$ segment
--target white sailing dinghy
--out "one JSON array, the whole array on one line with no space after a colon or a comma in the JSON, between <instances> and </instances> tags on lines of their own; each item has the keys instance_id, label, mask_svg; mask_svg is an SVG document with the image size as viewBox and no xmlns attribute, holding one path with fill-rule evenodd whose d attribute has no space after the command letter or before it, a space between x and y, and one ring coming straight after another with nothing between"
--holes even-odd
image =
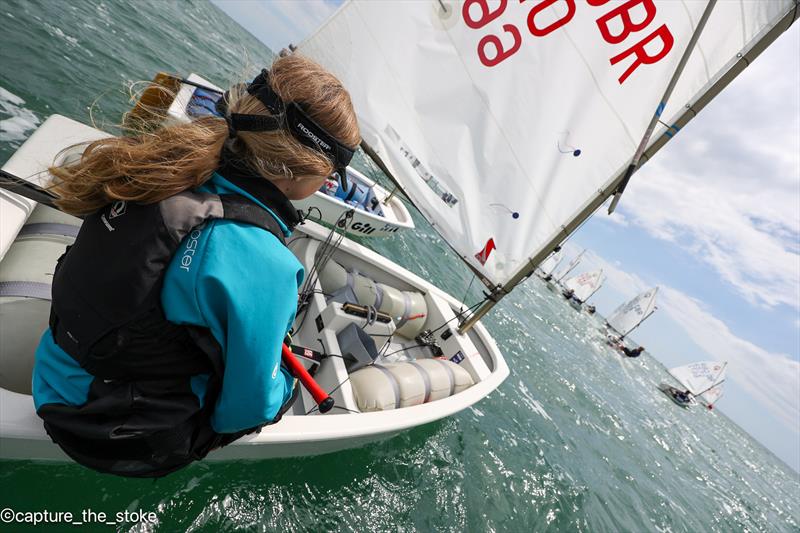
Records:
<instances>
[{"instance_id":1,"label":"white sailing dinghy","mask_svg":"<svg viewBox=\"0 0 800 533\"><path fill-rule=\"evenodd\" d=\"M536 269L536 273L542 280L547 281L551 279L554 272L563 258L563 249L559 248L558 250L550 254Z\"/></svg>"},{"instance_id":2,"label":"white sailing dinghy","mask_svg":"<svg viewBox=\"0 0 800 533\"><path fill-rule=\"evenodd\" d=\"M296 342L313 346L318 338L330 354L354 338L343 332L353 324L380 345L395 330L389 353L437 364L431 357L441 352L458 369L459 379L444 378L426 403L419 379L398 399L389 381L374 378L374 368L349 369L341 358L325 358L315 376L341 407L321 416L306 393L282 421L209 455L209 459L254 458L321 453L363 444L454 413L484 398L506 378L509 369L480 319L608 199L619 194L632 169L658 150L796 18L795 1L728 3L654 3L641 21L620 30L610 19L626 20L625 5L582 5L563 11L539 4L502 2L496 6L479 1L428 0L424 1L347 2L300 48L335 73L350 91L366 143L444 239L491 290L467 317L457 315L463 305L436 287L347 239L332 251L332 259L309 288ZM18 196L2 194L1 276L6 288L0 306L3 320L2 381L0 385L0 457L46 458L62 457L43 431L25 384L30 382L28 363L47 318L48 275L76 223ZM21 177L34 176L50 164L60 147L103 134L60 117L51 117L3 168ZM328 231L307 223L291 246L308 269L326 253ZM348 269L354 281L348 308L319 294L347 279ZM390 296L377 307L387 311L381 318L363 305L376 305L377 286ZM372 404L385 410L364 413ZM666 127L652 120L655 111Z\"/></svg>"},{"instance_id":3,"label":"white sailing dinghy","mask_svg":"<svg viewBox=\"0 0 800 533\"><path fill-rule=\"evenodd\" d=\"M561 282L568 274L577 267L586 251L585 248L577 255L561 270L556 274L554 274L551 278L546 280L546 287L553 292L563 291L564 287Z\"/></svg>"},{"instance_id":4,"label":"white sailing dinghy","mask_svg":"<svg viewBox=\"0 0 800 533\"><path fill-rule=\"evenodd\" d=\"M568 279L564 282L564 289L562 293L572 307L578 311L582 310L583 304L601 288L604 281L603 269L594 271L586 272Z\"/></svg>"},{"instance_id":5,"label":"white sailing dinghy","mask_svg":"<svg viewBox=\"0 0 800 533\"><path fill-rule=\"evenodd\" d=\"M681 388L662 383L657 387L675 403L685 408L697 404L697 400L716 389L720 392L711 393L712 404L721 394L720 386L725 380L727 362L723 363L716 361L702 361L670 369L669 373L680 383Z\"/></svg>"},{"instance_id":6,"label":"white sailing dinghy","mask_svg":"<svg viewBox=\"0 0 800 533\"><path fill-rule=\"evenodd\" d=\"M657 286L638 295L631 300L622 304L611 313L606 319L605 325L609 333L607 335L609 345L615 346L619 346L631 332L637 328L657 310L656 301L658 290Z\"/></svg>"},{"instance_id":7,"label":"white sailing dinghy","mask_svg":"<svg viewBox=\"0 0 800 533\"><path fill-rule=\"evenodd\" d=\"M323 222L332 226L340 220L345 212L352 210L353 220L348 228L355 234L366 237L389 237L400 231L414 228L414 223L407 208L399 196L393 195L374 181L352 167L347 167L347 186L345 188L338 179L331 179L315 194L305 199L293 202L297 208L316 216ZM215 103L221 97L222 89L198 75L193 73L185 79L179 80L164 74L159 74L153 82L167 83L174 80L177 86L174 99L170 102L165 102L166 112L166 122L188 122L194 118L216 114Z\"/></svg>"}]
</instances>

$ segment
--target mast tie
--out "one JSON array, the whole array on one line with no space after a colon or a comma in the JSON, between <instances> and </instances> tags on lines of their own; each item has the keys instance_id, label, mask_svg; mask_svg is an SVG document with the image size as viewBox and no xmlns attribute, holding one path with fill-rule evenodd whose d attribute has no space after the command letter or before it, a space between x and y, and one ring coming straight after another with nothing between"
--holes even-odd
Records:
<instances>
[{"instance_id":1,"label":"mast tie","mask_svg":"<svg viewBox=\"0 0 800 533\"><path fill-rule=\"evenodd\" d=\"M489 300L497 304L502 298L510 293L510 291L506 291L502 286L498 285L493 289L491 293L484 291L483 292L485 299Z\"/></svg>"}]
</instances>

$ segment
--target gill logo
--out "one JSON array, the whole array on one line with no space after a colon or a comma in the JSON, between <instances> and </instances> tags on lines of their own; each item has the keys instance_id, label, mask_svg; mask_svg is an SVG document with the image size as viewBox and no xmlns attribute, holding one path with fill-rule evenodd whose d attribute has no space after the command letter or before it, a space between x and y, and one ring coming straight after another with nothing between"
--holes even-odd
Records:
<instances>
[{"instance_id":1,"label":"gill logo","mask_svg":"<svg viewBox=\"0 0 800 533\"><path fill-rule=\"evenodd\" d=\"M272 378L273 380L276 379L280 363L281 362L277 362L273 370L272 374Z\"/></svg>"}]
</instances>

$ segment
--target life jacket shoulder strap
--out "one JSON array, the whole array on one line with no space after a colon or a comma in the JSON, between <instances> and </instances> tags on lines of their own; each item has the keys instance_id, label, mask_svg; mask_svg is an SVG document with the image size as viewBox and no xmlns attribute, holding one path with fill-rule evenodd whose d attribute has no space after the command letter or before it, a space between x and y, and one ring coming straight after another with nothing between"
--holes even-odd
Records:
<instances>
[{"instance_id":1,"label":"life jacket shoulder strap","mask_svg":"<svg viewBox=\"0 0 800 533\"><path fill-rule=\"evenodd\" d=\"M282 244L286 246L286 241L285 236L281 227L277 220L269 212L248 199L242 196L234 194L219 195L222 206L223 212L222 218L250 224L268 231L277 237Z\"/></svg>"},{"instance_id":2,"label":"life jacket shoulder strap","mask_svg":"<svg viewBox=\"0 0 800 533\"><path fill-rule=\"evenodd\" d=\"M233 220L256 226L270 232L277 237L282 244L286 244L282 228L275 218L268 211L249 199L237 194L226 194L220 195L190 191L185 191L161 201L159 205L161 218L167 231L176 245L193 229L210 219L222 219Z\"/></svg>"}]
</instances>

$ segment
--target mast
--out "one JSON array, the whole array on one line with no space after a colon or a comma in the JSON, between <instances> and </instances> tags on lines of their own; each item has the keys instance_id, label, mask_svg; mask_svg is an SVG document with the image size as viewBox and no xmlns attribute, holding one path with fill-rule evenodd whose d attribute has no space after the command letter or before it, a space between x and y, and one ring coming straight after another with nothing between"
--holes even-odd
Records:
<instances>
[{"instance_id":1,"label":"mast","mask_svg":"<svg viewBox=\"0 0 800 533\"><path fill-rule=\"evenodd\" d=\"M585 302L589 300L602 286L603 280L602 281L603 272L601 268L600 273L600 280L601 280L597 287L592 291L590 295L588 295L584 301Z\"/></svg>"},{"instance_id":2,"label":"mast","mask_svg":"<svg viewBox=\"0 0 800 533\"><path fill-rule=\"evenodd\" d=\"M575 263L568 267L568 269L555 281L560 284L561 280L567 275L580 263L580 259L581 259L586 250L585 248L580 254L573 259L574 262Z\"/></svg>"},{"instance_id":3,"label":"mast","mask_svg":"<svg viewBox=\"0 0 800 533\"><path fill-rule=\"evenodd\" d=\"M738 60L711 85L706 92L700 95L694 103L689 103L671 126L656 139L643 153L640 160L640 166L654 155L674 136L674 132L684 127L712 100L756 58L784 32L792 25L800 13L800 4L796 4L794 8L787 11L785 15L757 41L748 49L737 54ZM552 250L579 228L609 197L615 193L625 177L625 173L620 173L614 177L579 209L572 218L549 238L543 247L539 249L517 273L503 285L496 286L492 293L476 311L459 328L459 333L464 333L470 329L484 316L506 295L515 287L530 276L538 264L542 262Z\"/></svg>"},{"instance_id":4,"label":"mast","mask_svg":"<svg viewBox=\"0 0 800 533\"><path fill-rule=\"evenodd\" d=\"M419 210L403 187L384 162L370 145L362 138L360 145L361 148L364 152L392 182L395 188L385 202L388 203L389 199L393 196L397 190L401 191L413 206Z\"/></svg>"},{"instance_id":5,"label":"mast","mask_svg":"<svg viewBox=\"0 0 800 533\"><path fill-rule=\"evenodd\" d=\"M696 395L694 395L695 398L699 398L704 394L714 388L720 385L726 381L727 380L723 379L718 382L716 382L711 386L707 388L700 393Z\"/></svg>"},{"instance_id":6,"label":"mast","mask_svg":"<svg viewBox=\"0 0 800 533\"><path fill-rule=\"evenodd\" d=\"M627 332L623 334L622 335L619 340L623 340L628 335L641 325L641 323L642 323L657 310L657 306L654 306L653 310L649 313L632 328Z\"/></svg>"},{"instance_id":7,"label":"mast","mask_svg":"<svg viewBox=\"0 0 800 533\"><path fill-rule=\"evenodd\" d=\"M622 180L614 193L613 199L608 209L608 215L613 213L629 180L637 168L640 160L655 129L670 97L697 42L715 5L717 0L709 0L684 52L652 118L628 167Z\"/></svg>"}]
</instances>

